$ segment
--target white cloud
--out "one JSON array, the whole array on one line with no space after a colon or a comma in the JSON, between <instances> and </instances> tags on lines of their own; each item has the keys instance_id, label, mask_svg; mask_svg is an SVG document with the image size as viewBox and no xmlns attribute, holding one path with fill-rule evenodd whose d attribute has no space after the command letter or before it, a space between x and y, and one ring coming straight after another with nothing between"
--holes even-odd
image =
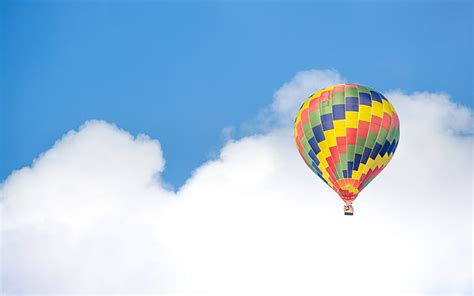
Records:
<instances>
[{"instance_id":1,"label":"white cloud","mask_svg":"<svg viewBox=\"0 0 474 296\"><path fill-rule=\"evenodd\" d=\"M440 294L468 293L472 291L472 135L473 115L471 110L457 105L444 94L423 93L407 94L396 90L386 93L398 110L402 126L401 141L394 160L379 177L366 188L355 203L356 214L352 217L342 216L342 203L333 192L306 168L294 147L291 122L302 100L321 86L344 81L336 71L307 71L296 75L294 79L276 92L270 115L278 119L278 124L263 134L227 142L217 159L203 164L177 192L167 191L155 176L164 170L164 161L159 143L144 136L133 137L126 132L101 121L88 122L76 132L68 133L29 167L13 173L2 186L0 193L2 212L2 285L5 293L152 293L275 294L346 294L350 291L356 295L401 293Z\"/></svg>"},{"instance_id":2,"label":"white cloud","mask_svg":"<svg viewBox=\"0 0 474 296\"><path fill-rule=\"evenodd\" d=\"M242 128L245 135L250 135L262 132L267 133L279 128L289 126L294 122L295 116L303 101L318 90L331 85L345 83L345 79L335 70L308 70L297 73L290 82L286 83L274 93L273 101L270 105L259 112L255 119L248 122L243 123Z\"/></svg>"}]
</instances>

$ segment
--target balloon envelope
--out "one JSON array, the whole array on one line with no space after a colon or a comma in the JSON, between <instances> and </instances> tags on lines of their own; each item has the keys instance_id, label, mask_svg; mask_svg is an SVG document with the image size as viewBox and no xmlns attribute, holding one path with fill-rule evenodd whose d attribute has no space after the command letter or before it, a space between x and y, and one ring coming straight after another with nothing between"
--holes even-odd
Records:
<instances>
[{"instance_id":1,"label":"balloon envelope","mask_svg":"<svg viewBox=\"0 0 474 296\"><path fill-rule=\"evenodd\" d=\"M298 112L294 126L294 134L299 153L311 170L339 194L344 201L350 203L356 198L360 191L370 183L389 163L398 145L400 132L398 116L392 104L380 93L370 88L355 84L341 84L322 89L310 96L303 104Z\"/></svg>"}]
</instances>

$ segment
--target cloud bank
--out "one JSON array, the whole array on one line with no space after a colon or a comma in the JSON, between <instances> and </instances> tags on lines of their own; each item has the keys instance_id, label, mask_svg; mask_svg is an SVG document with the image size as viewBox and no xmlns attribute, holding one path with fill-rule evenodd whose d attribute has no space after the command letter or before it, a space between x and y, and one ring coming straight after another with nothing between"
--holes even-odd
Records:
<instances>
[{"instance_id":1,"label":"cloud bank","mask_svg":"<svg viewBox=\"0 0 474 296\"><path fill-rule=\"evenodd\" d=\"M447 94L423 92L411 94L395 91L384 92L398 111L401 122L401 141L393 161L361 194L355 203L355 217L342 216L342 201L306 167L294 147L291 124L301 101L322 86L343 82L344 78L335 70L313 70L299 73L275 93L273 104L263 113L272 117L265 132L226 142L218 158L201 165L178 191L171 191L159 180L166 164L159 142L143 135L135 137L113 125L102 121L89 121L77 130L69 132L50 149L36 159L31 166L12 173L0 188L1 224L1 290L4 294L101 293L262 294L362 295L415 294L470 294L472 290L472 177L473 111L454 103Z\"/></svg>"}]
</instances>

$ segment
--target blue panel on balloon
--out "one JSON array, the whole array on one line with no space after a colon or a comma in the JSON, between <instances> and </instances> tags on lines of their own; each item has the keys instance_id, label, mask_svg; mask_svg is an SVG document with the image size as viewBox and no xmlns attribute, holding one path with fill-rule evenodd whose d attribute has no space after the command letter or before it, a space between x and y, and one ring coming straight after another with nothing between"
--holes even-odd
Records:
<instances>
[{"instance_id":1,"label":"blue panel on balloon","mask_svg":"<svg viewBox=\"0 0 474 296\"><path fill-rule=\"evenodd\" d=\"M354 165L353 169L356 170L360 169L359 168L359 167L361 160L362 156L361 154L357 154L356 152L354 160Z\"/></svg>"},{"instance_id":2,"label":"blue panel on balloon","mask_svg":"<svg viewBox=\"0 0 474 296\"><path fill-rule=\"evenodd\" d=\"M362 164L366 164L368 159L370 155L371 149L366 147L364 150L364 151L361 162Z\"/></svg>"},{"instance_id":3,"label":"blue panel on balloon","mask_svg":"<svg viewBox=\"0 0 474 296\"><path fill-rule=\"evenodd\" d=\"M378 143L375 143L375 145L372 151L370 158L375 160L378 154L382 147L383 146Z\"/></svg>"},{"instance_id":4,"label":"blue panel on balloon","mask_svg":"<svg viewBox=\"0 0 474 296\"><path fill-rule=\"evenodd\" d=\"M381 103L382 103L382 97L379 93L375 91L371 91L371 94L372 100L377 101Z\"/></svg>"},{"instance_id":5,"label":"blue panel on balloon","mask_svg":"<svg viewBox=\"0 0 474 296\"><path fill-rule=\"evenodd\" d=\"M382 156L383 157L387 152L390 146L390 142L389 142L386 140L382 148L379 153L381 157Z\"/></svg>"},{"instance_id":6,"label":"blue panel on balloon","mask_svg":"<svg viewBox=\"0 0 474 296\"><path fill-rule=\"evenodd\" d=\"M318 154L320 151L320 149L314 137L313 137L309 139L308 142L315 154Z\"/></svg>"},{"instance_id":7,"label":"blue panel on balloon","mask_svg":"<svg viewBox=\"0 0 474 296\"><path fill-rule=\"evenodd\" d=\"M316 140L318 143L324 141L325 139L325 138L322 127L321 125L317 125L312 129L315 136Z\"/></svg>"},{"instance_id":8,"label":"blue panel on balloon","mask_svg":"<svg viewBox=\"0 0 474 296\"><path fill-rule=\"evenodd\" d=\"M324 130L330 130L334 128L332 114L324 114L326 115L322 115L321 118L323 129Z\"/></svg>"},{"instance_id":9,"label":"blue panel on balloon","mask_svg":"<svg viewBox=\"0 0 474 296\"><path fill-rule=\"evenodd\" d=\"M359 101L357 97L347 97L346 100L346 111L359 111Z\"/></svg>"},{"instance_id":10,"label":"blue panel on balloon","mask_svg":"<svg viewBox=\"0 0 474 296\"><path fill-rule=\"evenodd\" d=\"M370 95L366 93L359 93L360 103L362 105L366 105L371 106L372 104Z\"/></svg>"},{"instance_id":11,"label":"blue panel on balloon","mask_svg":"<svg viewBox=\"0 0 474 296\"><path fill-rule=\"evenodd\" d=\"M334 120L346 119L345 118L345 106L343 104L339 104L337 105L333 105L333 116Z\"/></svg>"}]
</instances>

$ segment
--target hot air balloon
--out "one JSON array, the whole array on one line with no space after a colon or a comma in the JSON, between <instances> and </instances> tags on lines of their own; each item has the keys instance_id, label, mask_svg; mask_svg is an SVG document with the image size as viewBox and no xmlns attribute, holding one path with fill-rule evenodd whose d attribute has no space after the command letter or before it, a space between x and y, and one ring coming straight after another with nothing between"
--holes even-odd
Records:
<instances>
[{"instance_id":1,"label":"hot air balloon","mask_svg":"<svg viewBox=\"0 0 474 296\"><path fill-rule=\"evenodd\" d=\"M294 134L298 151L310 169L334 190L345 203L344 209L346 215L353 215L352 203L363 189L385 168L392 158L399 142L400 129L398 116L392 104L380 93L368 87L355 84L339 84L322 89L310 96L303 104L298 112L294 126Z\"/></svg>"}]
</instances>

